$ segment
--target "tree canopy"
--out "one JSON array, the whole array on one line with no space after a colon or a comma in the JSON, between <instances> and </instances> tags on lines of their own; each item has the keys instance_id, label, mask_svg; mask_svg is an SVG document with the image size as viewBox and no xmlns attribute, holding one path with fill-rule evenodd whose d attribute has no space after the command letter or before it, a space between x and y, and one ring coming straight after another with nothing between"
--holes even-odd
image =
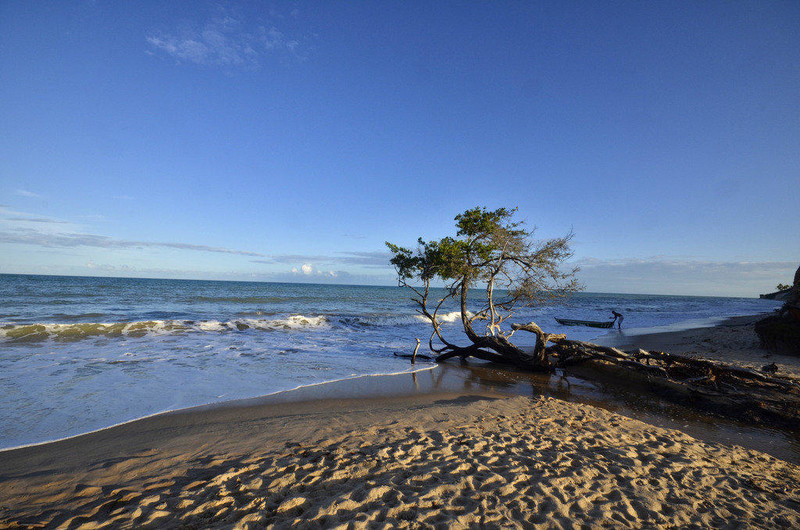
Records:
<instances>
[{"instance_id":1,"label":"tree canopy","mask_svg":"<svg viewBox=\"0 0 800 530\"><path fill-rule=\"evenodd\" d=\"M573 255L570 247L571 233L563 237L540 240L533 238L535 229L526 229L524 221L514 221L517 209L500 208L495 210L475 207L455 216L456 236L428 242L419 237L415 250L386 242L392 256L390 261L396 268L399 284L412 290L418 311L428 319L434 328L428 346L441 357L467 355L542 368L549 367L542 346L532 357L509 341L517 329L505 325L518 304L530 304L577 290L581 287L575 277L577 268L563 268L565 261ZM461 348L443 336L439 311L450 298L460 302L460 315L465 334L472 344ZM469 312L468 305L471 288L482 286L477 312ZM431 300L431 283L438 280L444 282L445 294L439 299ZM484 327L476 331L480 322ZM433 345L436 338L440 345Z\"/></svg>"}]
</instances>

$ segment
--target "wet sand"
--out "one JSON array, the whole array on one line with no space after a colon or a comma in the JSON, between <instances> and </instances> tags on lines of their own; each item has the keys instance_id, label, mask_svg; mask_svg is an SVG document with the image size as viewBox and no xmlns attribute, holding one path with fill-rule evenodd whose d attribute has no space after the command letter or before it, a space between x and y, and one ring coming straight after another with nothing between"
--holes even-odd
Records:
<instances>
[{"instance_id":1,"label":"wet sand","mask_svg":"<svg viewBox=\"0 0 800 530\"><path fill-rule=\"evenodd\" d=\"M756 450L725 444L704 442L676 430L661 428L592 406L543 396L523 397L497 392L482 384L447 383L449 371L439 369L418 374L347 381L267 398L165 414L59 442L0 452L0 527L37 526L72 528L122 527L185 528L338 527L449 527L494 526L560 528L579 525L621 527L669 527L673 526L791 528L800 527L800 467Z\"/></svg>"}]
</instances>

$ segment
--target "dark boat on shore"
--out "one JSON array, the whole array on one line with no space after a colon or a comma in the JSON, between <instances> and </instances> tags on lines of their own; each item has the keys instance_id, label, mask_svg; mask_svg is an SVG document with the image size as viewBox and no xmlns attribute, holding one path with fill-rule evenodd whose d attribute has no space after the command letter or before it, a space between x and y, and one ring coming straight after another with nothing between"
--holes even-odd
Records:
<instances>
[{"instance_id":1,"label":"dark boat on shore","mask_svg":"<svg viewBox=\"0 0 800 530\"><path fill-rule=\"evenodd\" d=\"M616 319L609 321L590 321L567 319L555 317L556 321L563 325L570 326L584 326L607 329L612 327Z\"/></svg>"}]
</instances>

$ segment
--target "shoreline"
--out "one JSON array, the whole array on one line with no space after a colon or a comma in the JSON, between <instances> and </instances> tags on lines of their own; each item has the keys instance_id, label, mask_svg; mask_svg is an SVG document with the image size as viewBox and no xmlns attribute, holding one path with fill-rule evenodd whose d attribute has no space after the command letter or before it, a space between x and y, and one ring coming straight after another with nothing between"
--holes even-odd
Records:
<instances>
[{"instance_id":1,"label":"shoreline","mask_svg":"<svg viewBox=\"0 0 800 530\"><path fill-rule=\"evenodd\" d=\"M254 398L172 411L70 438L0 452L0 527L18 524L75 527L82 523L116 526L181 526L228 527L238 524L290 526L308 520L327 527L354 521L356 526L385 525L489 524L516 525L537 521L543 525L604 522L617 526L688 524L717 526L733 519L764 527L800 526L800 466L738 445L734 426L732 444L703 441L684 433L613 412L615 405L592 405L592 389L582 398L572 390L562 397L559 378L547 378L541 394L528 375L485 368L444 365L391 376L362 376ZM687 349L711 337L746 327L752 316L729 319L714 328L622 337L632 344L673 344Z\"/></svg>"},{"instance_id":2,"label":"shoreline","mask_svg":"<svg viewBox=\"0 0 800 530\"><path fill-rule=\"evenodd\" d=\"M448 393L464 393L471 383L466 380L476 376L461 372L452 364L438 365L434 363L403 372L358 375L334 380L307 384L258 396L213 402L157 412L78 434L0 449L0 464L4 453L62 443L149 420L173 415L200 414L219 409L223 410L257 406L270 407L293 404L329 400L397 398L419 394ZM696 349L687 348L701 343L725 328L745 328L771 312L764 312L759 314L708 319L699 327L686 327L682 324L649 328L636 328L634 333L612 331L598 337L593 342L622 349L641 349L670 351L676 353L697 353ZM622 403L611 403L581 395L567 395L549 390L547 385L535 381L533 392L616 411L630 417L667 428L681 428L640 410L633 410ZM758 350L745 352L749 363L730 359L727 353L722 356L709 352L702 353L713 359L755 369L762 366L753 359L787 361L781 365L784 374L800 379L800 359L770 354L758 349L756 340L752 338L748 348ZM494 367L478 362L470 365L471 370L485 372L477 376L486 386L495 388L487 391L491 394L529 395L530 391L505 391L508 384L500 374L524 379L526 374L509 367ZM426 379L420 384L416 377L425 372L438 373L435 384ZM702 430L689 429L689 433L707 439ZM438 371L450 370L446 377ZM497 370L496 377L487 375ZM711 435L712 441L721 441L716 437ZM752 445L763 450L758 443ZM412 385L406 376L411 376Z\"/></svg>"},{"instance_id":3,"label":"shoreline","mask_svg":"<svg viewBox=\"0 0 800 530\"><path fill-rule=\"evenodd\" d=\"M85 432L54 439L35 442L0 449L0 456L3 452L34 447L61 442L101 432L156 417L181 413L191 413L218 408L225 408L251 405L255 403L265 404L281 402L306 401L312 399L308 394L321 396L317 399L325 399L324 395L334 393L329 390L323 390L318 393L312 390L316 387L322 387L326 385L333 385L329 388L338 388L349 382L371 378L389 378L397 376L417 374L437 368L435 364L409 371L389 373L357 375L328 381L324 381L302 385L289 389L277 391L259 396L207 403L174 409L160 411ZM366 396L367 389L374 385L357 385ZM344 398L346 392L343 391L340 397Z\"/></svg>"},{"instance_id":4,"label":"shoreline","mask_svg":"<svg viewBox=\"0 0 800 530\"><path fill-rule=\"evenodd\" d=\"M339 382L373 377L379 378L411 373L412 372L400 372L356 375L328 381L315 382L256 396L204 403L183 407L158 411L83 432L45 440L31 442L13 446L0 448L0 453L64 441L158 416L190 411L202 410L208 407L227 407L239 404L257 403L263 400L269 401L272 396L286 396L288 401L314 399L306 396L308 388L330 385L331 391L324 391L319 395L331 397L345 397L350 395ZM753 315L726 317L717 317L700 320L689 320L674 325L645 328L634 328L622 331L623 337L615 330L603 334L589 341L600 345L627 348L656 349L648 339L650 336L657 337L656 345L664 348L674 345L670 342L661 340L662 336L669 337L673 334L728 325L729 322L748 322L752 319L761 318L771 312L764 312ZM381 385L373 385L372 395L364 385L360 385L358 394L365 397L380 394ZM427 366L415 369L416 373L436 369L437 365L433 363ZM391 383L387 388L390 394L394 391ZM800 379L800 368L796 374Z\"/></svg>"}]
</instances>

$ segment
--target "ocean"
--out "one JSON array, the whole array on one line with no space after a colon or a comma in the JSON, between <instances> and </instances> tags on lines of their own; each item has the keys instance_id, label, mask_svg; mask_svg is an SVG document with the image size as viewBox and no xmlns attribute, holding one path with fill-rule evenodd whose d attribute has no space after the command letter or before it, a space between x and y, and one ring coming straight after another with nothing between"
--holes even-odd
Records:
<instances>
[{"instance_id":1,"label":"ocean","mask_svg":"<svg viewBox=\"0 0 800 530\"><path fill-rule=\"evenodd\" d=\"M391 374L431 368L432 363L419 361L415 367L393 353L412 353L417 337L424 342L419 352L424 354L431 327L417 316L408 291L397 287L17 275L0 275L0 449L72 436L165 411L258 396L355 376ZM624 314L623 333L663 328L708 326L726 317L776 310L780 303L752 298L735 298L579 293L554 304L520 308L513 321L535 321L547 331L567 333L570 338L588 340L619 331L560 326L552 317L598 320L610 319L612 309ZM457 343L464 343L455 305L444 308L444 332ZM532 337L517 333L514 341L523 346L533 345Z\"/></svg>"}]
</instances>

